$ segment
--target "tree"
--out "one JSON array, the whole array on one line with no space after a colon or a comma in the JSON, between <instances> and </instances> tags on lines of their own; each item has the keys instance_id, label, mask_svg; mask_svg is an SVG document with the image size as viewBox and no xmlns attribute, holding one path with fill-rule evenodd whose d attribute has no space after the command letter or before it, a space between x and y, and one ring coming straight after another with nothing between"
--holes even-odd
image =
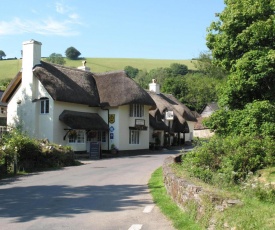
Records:
<instances>
[{"instance_id":1,"label":"tree","mask_svg":"<svg viewBox=\"0 0 275 230\"><path fill-rule=\"evenodd\" d=\"M218 99L219 92L220 88L223 84L223 80L213 78L200 74L189 74L185 76L186 82L188 89L183 101L187 106L196 110L197 111L201 111L206 104L212 102L216 102Z\"/></svg>"},{"instance_id":2,"label":"tree","mask_svg":"<svg viewBox=\"0 0 275 230\"><path fill-rule=\"evenodd\" d=\"M53 63L57 64L64 65L66 62L62 56L61 54L53 53L47 58L46 59L47 61Z\"/></svg>"},{"instance_id":3,"label":"tree","mask_svg":"<svg viewBox=\"0 0 275 230\"><path fill-rule=\"evenodd\" d=\"M134 78L136 77L139 71L140 70L131 66L126 66L124 69L124 70L127 74L129 77Z\"/></svg>"},{"instance_id":4,"label":"tree","mask_svg":"<svg viewBox=\"0 0 275 230\"><path fill-rule=\"evenodd\" d=\"M220 18L217 22L213 22L209 28L209 33L207 36L207 45L212 52L214 60L217 64L222 66L226 70L231 72L223 94L221 98L221 105L226 106L230 109L243 109L247 103L251 103L255 100L269 100L275 103L275 94L273 93L275 89L275 42L274 38L275 30L274 22L275 2L268 0L225 0L226 7L223 12L216 15Z\"/></svg>"},{"instance_id":5,"label":"tree","mask_svg":"<svg viewBox=\"0 0 275 230\"><path fill-rule=\"evenodd\" d=\"M188 72L188 67L186 65L177 63L172 63L170 66L170 68L172 72L172 74L177 75L186 75Z\"/></svg>"},{"instance_id":6,"label":"tree","mask_svg":"<svg viewBox=\"0 0 275 230\"><path fill-rule=\"evenodd\" d=\"M149 84L151 81L151 80L148 74L147 70L139 70L139 71L134 80L143 88L146 89L148 89L149 85Z\"/></svg>"},{"instance_id":7,"label":"tree","mask_svg":"<svg viewBox=\"0 0 275 230\"><path fill-rule=\"evenodd\" d=\"M4 59L2 58L5 57L6 57L6 55L4 51L0 50L0 60Z\"/></svg>"},{"instance_id":8,"label":"tree","mask_svg":"<svg viewBox=\"0 0 275 230\"><path fill-rule=\"evenodd\" d=\"M194 63L194 65L198 71L199 72L209 77L220 79L227 78L225 77L229 74L221 67L214 64L213 59L211 52L202 52L196 60L196 61L192 62Z\"/></svg>"},{"instance_id":9,"label":"tree","mask_svg":"<svg viewBox=\"0 0 275 230\"><path fill-rule=\"evenodd\" d=\"M183 77L179 75L175 77L170 77L165 79L163 84L162 87L162 91L165 93L173 94L178 100L183 101L185 97L188 92L188 87L185 78L183 78Z\"/></svg>"},{"instance_id":10,"label":"tree","mask_svg":"<svg viewBox=\"0 0 275 230\"><path fill-rule=\"evenodd\" d=\"M149 83L153 80L151 79L156 79L158 83L162 86L163 83L165 79L170 77L172 76L172 72L170 68L164 68L160 67L162 68L151 69L148 73L147 79L149 79Z\"/></svg>"},{"instance_id":11,"label":"tree","mask_svg":"<svg viewBox=\"0 0 275 230\"><path fill-rule=\"evenodd\" d=\"M66 49L65 53L67 58L71 60L75 60L78 59L78 58L81 54L77 49L73 47L70 47Z\"/></svg>"}]
</instances>

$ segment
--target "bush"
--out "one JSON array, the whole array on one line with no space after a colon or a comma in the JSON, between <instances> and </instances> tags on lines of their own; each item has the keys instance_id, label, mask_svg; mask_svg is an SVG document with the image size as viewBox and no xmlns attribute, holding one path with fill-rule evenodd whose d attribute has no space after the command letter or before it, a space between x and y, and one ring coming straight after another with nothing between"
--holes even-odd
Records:
<instances>
[{"instance_id":1,"label":"bush","mask_svg":"<svg viewBox=\"0 0 275 230\"><path fill-rule=\"evenodd\" d=\"M11 173L13 164L16 158L17 164L17 168L27 172L31 172L51 168L62 167L76 164L76 161L74 159L74 154L70 147L59 146L34 139L31 138L24 134L18 129L14 129L3 137L1 141L0 160L0 170L6 174Z\"/></svg>"},{"instance_id":2,"label":"bush","mask_svg":"<svg viewBox=\"0 0 275 230\"><path fill-rule=\"evenodd\" d=\"M182 162L184 167L190 172L190 174L203 180L203 181L212 183L223 180L226 184L236 184L244 181L250 172L254 173L258 170L275 164L275 144L269 137L261 138L250 136L244 136L241 135L237 136L230 136L223 139L219 137L214 137L208 142L204 143L199 147L193 151L183 156Z\"/></svg>"}]
</instances>

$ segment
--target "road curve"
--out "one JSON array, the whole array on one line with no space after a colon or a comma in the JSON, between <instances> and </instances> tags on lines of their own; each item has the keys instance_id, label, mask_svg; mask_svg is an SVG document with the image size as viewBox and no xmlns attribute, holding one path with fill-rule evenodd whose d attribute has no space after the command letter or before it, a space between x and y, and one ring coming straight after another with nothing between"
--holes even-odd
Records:
<instances>
[{"instance_id":1,"label":"road curve","mask_svg":"<svg viewBox=\"0 0 275 230\"><path fill-rule=\"evenodd\" d=\"M164 158L176 154L180 151L164 150L160 152L151 152L148 154L144 154L90 161L85 161L82 166L68 167L58 170L36 173L21 177L6 179L0 181L0 230L36 230L45 229L50 230L68 229L72 230L76 229L115 230L170 230L174 229L171 224L160 212L153 202L147 186L148 181L152 172L157 168L162 165Z\"/></svg>"}]
</instances>

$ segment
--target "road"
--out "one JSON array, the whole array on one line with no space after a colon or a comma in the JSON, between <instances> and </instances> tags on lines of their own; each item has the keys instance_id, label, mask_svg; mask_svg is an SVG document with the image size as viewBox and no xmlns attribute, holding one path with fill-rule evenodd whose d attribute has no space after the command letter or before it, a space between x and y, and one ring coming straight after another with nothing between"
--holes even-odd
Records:
<instances>
[{"instance_id":1,"label":"road","mask_svg":"<svg viewBox=\"0 0 275 230\"><path fill-rule=\"evenodd\" d=\"M148 181L152 172L157 168L162 165L164 159L170 155L177 154L179 151L170 151L166 150L161 152L151 152L151 154L147 154L90 161L85 161L83 165L79 166L69 167L59 170L36 173L21 177L6 179L0 181L0 230L13 230L18 229L37 230L44 229L51 230L68 229L72 230L76 229L115 230L170 230L174 229L171 224L160 212L158 208L153 202L147 186Z\"/></svg>"}]
</instances>

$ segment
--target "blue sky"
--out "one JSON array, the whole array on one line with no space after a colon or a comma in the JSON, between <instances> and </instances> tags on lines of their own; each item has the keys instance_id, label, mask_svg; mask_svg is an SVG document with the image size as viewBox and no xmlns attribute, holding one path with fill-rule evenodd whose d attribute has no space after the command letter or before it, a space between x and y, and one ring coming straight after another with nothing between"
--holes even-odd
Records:
<instances>
[{"instance_id":1,"label":"blue sky","mask_svg":"<svg viewBox=\"0 0 275 230\"><path fill-rule=\"evenodd\" d=\"M205 38L207 33L206 29L212 21L216 21L215 13L221 12L224 8L223 0L114 0L89 0L85 1L73 0L50 0L46 1L28 0L12 0L1 4L0 27L0 49L6 53L6 58L20 57L23 42L32 39L42 42L42 56L48 56L52 53L58 53L65 56L65 50L71 45L80 51L82 57L140 58L155 59L189 59L198 57L201 52L207 51Z\"/></svg>"}]
</instances>

